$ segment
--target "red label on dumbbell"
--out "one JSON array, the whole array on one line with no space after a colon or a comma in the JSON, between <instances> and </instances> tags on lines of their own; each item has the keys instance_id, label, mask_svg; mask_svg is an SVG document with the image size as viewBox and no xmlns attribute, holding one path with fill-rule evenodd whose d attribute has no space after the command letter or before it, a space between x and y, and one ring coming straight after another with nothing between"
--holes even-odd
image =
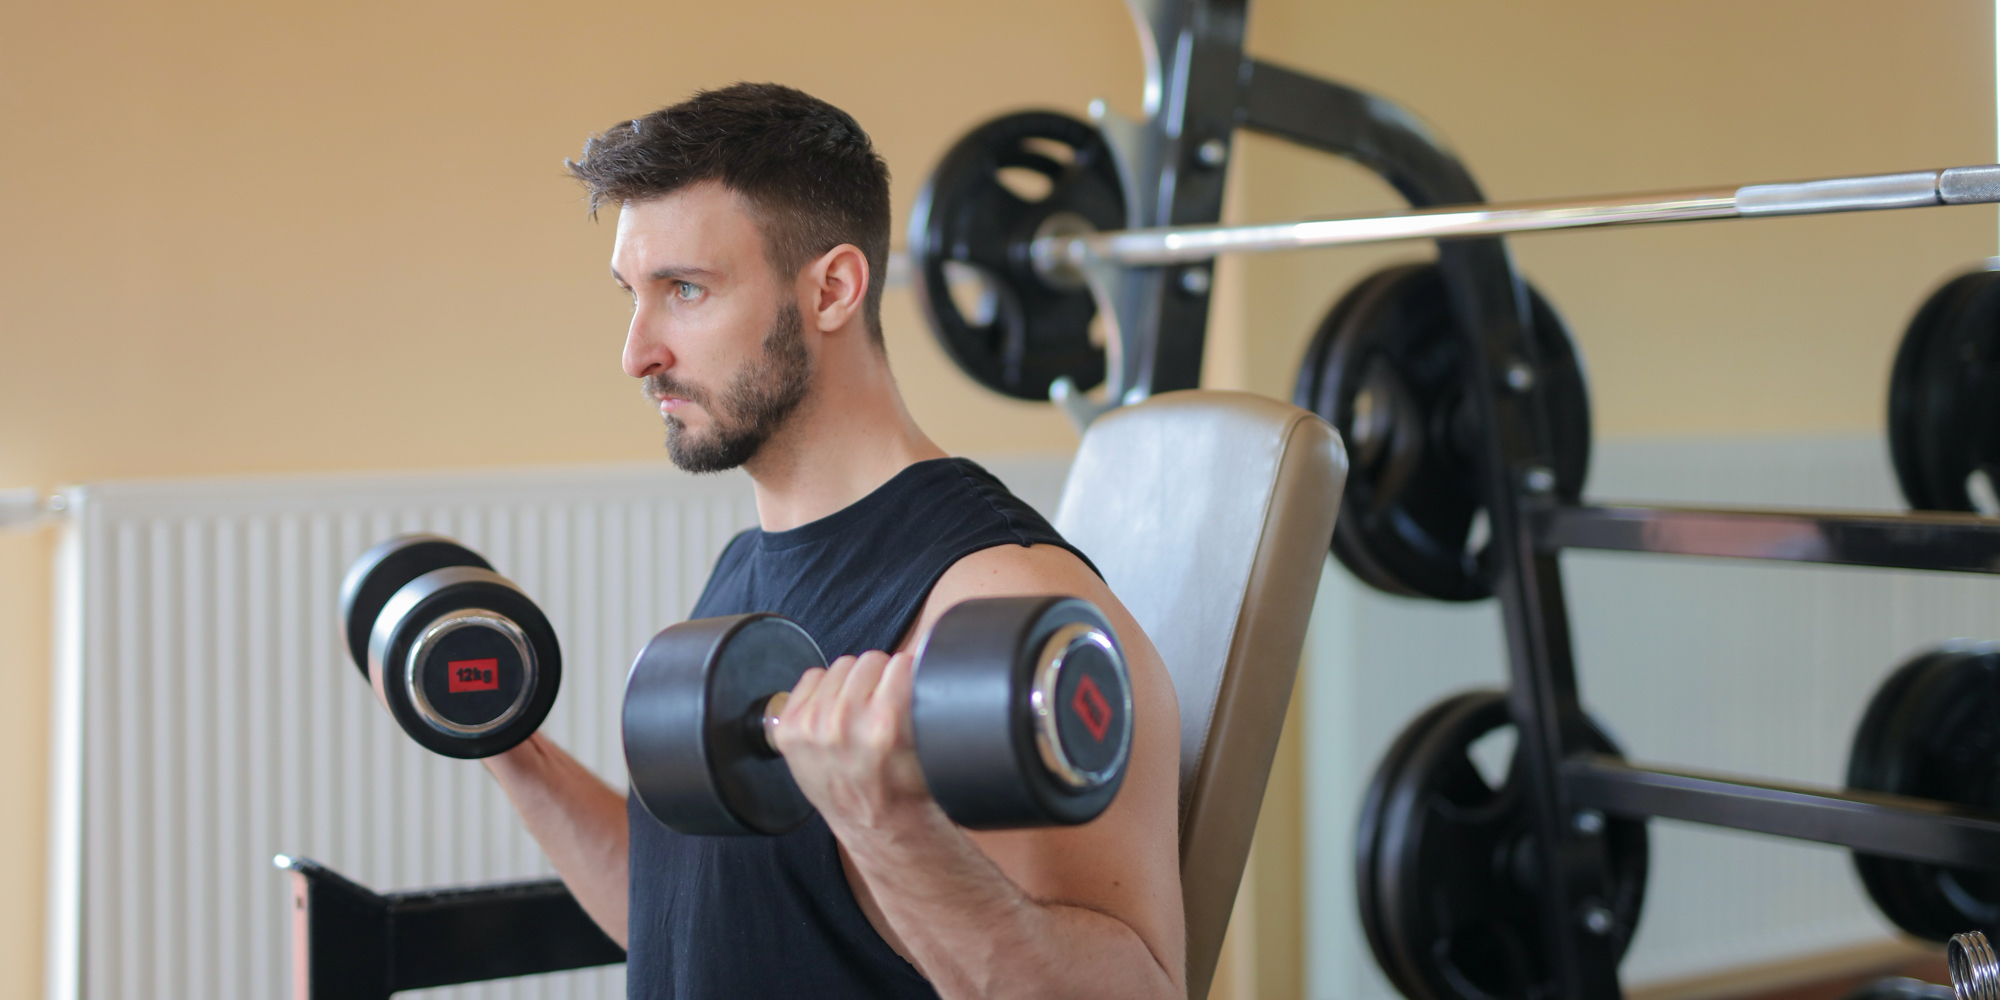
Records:
<instances>
[{"instance_id":1,"label":"red label on dumbbell","mask_svg":"<svg viewBox=\"0 0 2000 1000\"><path fill-rule=\"evenodd\" d=\"M460 693L497 690L499 685L498 678L498 662L495 658L453 660L447 663L448 677L448 691L455 694Z\"/></svg>"},{"instance_id":2,"label":"red label on dumbbell","mask_svg":"<svg viewBox=\"0 0 2000 1000\"><path fill-rule=\"evenodd\" d=\"M1093 679L1086 675L1081 680L1069 705L1096 741L1102 743L1112 718L1110 705Z\"/></svg>"}]
</instances>

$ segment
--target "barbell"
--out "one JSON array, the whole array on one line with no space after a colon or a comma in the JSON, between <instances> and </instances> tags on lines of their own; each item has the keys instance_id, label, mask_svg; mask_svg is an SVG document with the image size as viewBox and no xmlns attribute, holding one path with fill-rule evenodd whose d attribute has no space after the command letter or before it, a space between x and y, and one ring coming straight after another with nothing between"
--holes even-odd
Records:
<instances>
[{"instance_id":1,"label":"barbell","mask_svg":"<svg viewBox=\"0 0 2000 1000\"><path fill-rule=\"evenodd\" d=\"M1264 224L1167 227L1088 233L1051 232L1037 236L1028 249L1037 271L1051 282L1075 282L1087 267L1099 261L1124 266L1156 266L1202 261L1226 254L1257 253L1421 239L1457 239L1542 231L1708 220L1836 213L2000 202L2000 163L1777 183L1509 203L1447 206L1374 214Z\"/></svg>"},{"instance_id":2,"label":"barbell","mask_svg":"<svg viewBox=\"0 0 2000 1000\"><path fill-rule=\"evenodd\" d=\"M1116 155L1095 125L1055 112L1033 111L1002 116L974 128L948 151L919 194L908 232L908 274L934 333L959 366L989 389L1035 401L1094 387L1118 367L1106 353L1145 348L1121 343L1116 329L1094 338L1090 326L1104 302L1125 308L1119 280L1136 269L1200 264L1218 256L1412 240L1449 240L1571 229L1895 209L2000 202L2000 164L1636 194L1423 208L1363 215L1257 224L1121 228L1130 218ZM1210 283L1206 268L1190 267L1180 274L1177 286L1190 295L1206 294Z\"/></svg>"}]
</instances>

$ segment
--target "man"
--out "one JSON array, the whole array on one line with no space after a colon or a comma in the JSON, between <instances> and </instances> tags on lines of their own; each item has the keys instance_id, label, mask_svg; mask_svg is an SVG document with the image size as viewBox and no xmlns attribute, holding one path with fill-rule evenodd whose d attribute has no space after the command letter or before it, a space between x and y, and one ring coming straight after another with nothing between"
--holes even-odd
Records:
<instances>
[{"instance_id":1,"label":"man","mask_svg":"<svg viewBox=\"0 0 2000 1000\"><path fill-rule=\"evenodd\" d=\"M911 420L889 371L878 313L890 231L887 169L851 116L793 89L738 84L614 127L591 141L569 169L589 188L592 206L620 205L612 274L635 302L622 362L665 417L670 458L689 472L744 467L753 479L761 526L736 537L720 558L694 616L776 610L801 623L836 662L801 679L784 710L776 740L817 817L783 837L686 837L665 829L540 734L487 764L586 911L627 949L631 997L1164 997L1184 995L1184 932L1177 859L1178 718L1173 689L1154 647L1084 558L978 465L946 456ZM1135 742L1121 795L1098 820L1078 827L975 833L953 826L929 795L913 752L909 714L913 651L943 611L968 598L1034 594L1080 595L1106 612L1126 650L1134 684Z\"/></svg>"}]
</instances>

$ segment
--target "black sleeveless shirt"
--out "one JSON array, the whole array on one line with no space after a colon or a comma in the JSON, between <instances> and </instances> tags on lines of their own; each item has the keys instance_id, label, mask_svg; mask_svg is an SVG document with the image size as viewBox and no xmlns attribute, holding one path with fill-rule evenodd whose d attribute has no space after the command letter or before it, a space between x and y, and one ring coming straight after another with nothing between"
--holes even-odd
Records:
<instances>
[{"instance_id":1,"label":"black sleeveless shirt","mask_svg":"<svg viewBox=\"0 0 2000 1000\"><path fill-rule=\"evenodd\" d=\"M874 930L850 891L829 826L818 815L783 837L679 835L656 822L634 798L628 798L630 837L628 996L634 1000L685 1000L734 997L937 998L929 983ZM953 563L974 552L1004 544L1069 546L1047 522L974 462L954 458L916 462L860 501L824 518L784 532L744 531L725 547L691 618L766 611L784 614L806 629L828 658L895 648L915 622L934 584Z\"/></svg>"}]
</instances>

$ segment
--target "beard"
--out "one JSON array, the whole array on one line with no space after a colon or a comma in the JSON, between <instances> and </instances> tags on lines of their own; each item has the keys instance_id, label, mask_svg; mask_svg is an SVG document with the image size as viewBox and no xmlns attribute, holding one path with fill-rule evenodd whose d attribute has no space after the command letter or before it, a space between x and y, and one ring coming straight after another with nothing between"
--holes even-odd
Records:
<instances>
[{"instance_id":1,"label":"beard","mask_svg":"<svg viewBox=\"0 0 2000 1000\"><path fill-rule=\"evenodd\" d=\"M666 447L671 461L681 470L693 473L714 473L736 468L751 460L802 404L810 388L813 361L803 339L801 315L795 302L785 301L762 341L762 356L740 368L715 400L707 390L660 373L644 378L642 389L650 401L669 395L687 399L700 406L711 418L711 429L705 433L694 433L679 416L667 415Z\"/></svg>"}]
</instances>

